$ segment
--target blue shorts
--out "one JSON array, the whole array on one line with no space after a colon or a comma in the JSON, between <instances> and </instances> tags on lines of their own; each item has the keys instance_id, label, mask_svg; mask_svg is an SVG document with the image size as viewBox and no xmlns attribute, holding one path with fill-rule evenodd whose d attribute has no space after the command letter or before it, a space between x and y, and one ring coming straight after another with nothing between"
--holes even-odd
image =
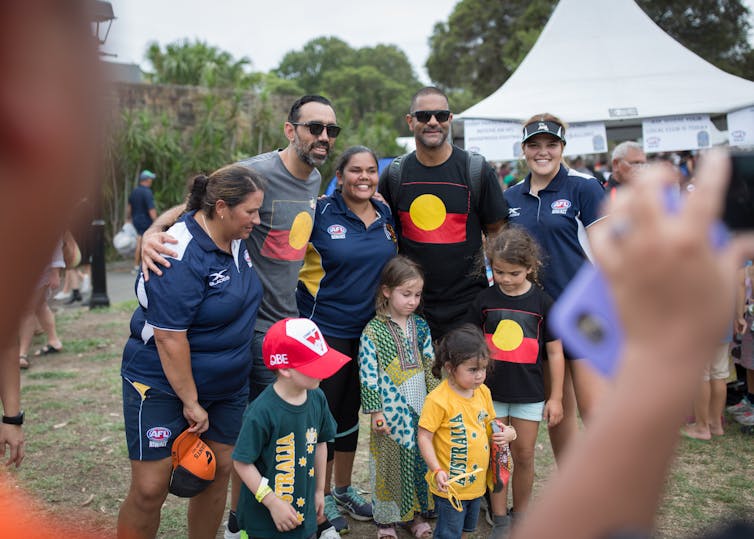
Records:
<instances>
[{"instance_id":1,"label":"blue shorts","mask_svg":"<svg viewBox=\"0 0 754 539\"><path fill-rule=\"evenodd\" d=\"M434 532L433 539L457 539L461 536L461 532L470 533L476 530L479 513L481 505L481 498L469 500L463 500L461 504L464 510L459 512L453 507L448 499L433 494L435 503L435 510L438 516L437 522Z\"/></svg>"},{"instance_id":2,"label":"blue shorts","mask_svg":"<svg viewBox=\"0 0 754 539\"><path fill-rule=\"evenodd\" d=\"M532 403L504 403L497 401L493 401L493 406L495 411L496 417L509 417L538 422L542 421L545 402L543 401Z\"/></svg>"},{"instance_id":3,"label":"blue shorts","mask_svg":"<svg viewBox=\"0 0 754 539\"><path fill-rule=\"evenodd\" d=\"M183 415L183 404L178 397L157 389L123 378L123 409L129 460L152 461L170 457L172 441L189 426ZM230 397L220 400L200 400L200 405L207 411L209 418L209 429L201 435L203 439L234 446L242 424L243 414L247 404L248 390L245 388Z\"/></svg>"}]
</instances>

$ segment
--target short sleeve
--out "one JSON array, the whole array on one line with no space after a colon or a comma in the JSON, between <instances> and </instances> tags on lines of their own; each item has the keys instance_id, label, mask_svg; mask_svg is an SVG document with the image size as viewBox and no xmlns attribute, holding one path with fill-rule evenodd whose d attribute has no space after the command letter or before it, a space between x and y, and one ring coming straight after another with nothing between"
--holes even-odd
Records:
<instances>
[{"instance_id":1,"label":"short sleeve","mask_svg":"<svg viewBox=\"0 0 754 539\"><path fill-rule=\"evenodd\" d=\"M171 267L164 270L162 276L153 276L145 283L148 305L146 312L146 319L148 323L156 328L170 330L187 330L194 321L196 313L204 298L205 290L205 278L198 273L185 258L181 260L171 259Z\"/></svg>"},{"instance_id":2,"label":"short sleeve","mask_svg":"<svg viewBox=\"0 0 754 539\"><path fill-rule=\"evenodd\" d=\"M324 394L321 389L316 389L313 394L317 400L317 406L323 411L318 431L318 442L329 442L334 440L337 428L335 420L329 408Z\"/></svg>"},{"instance_id":3,"label":"short sleeve","mask_svg":"<svg viewBox=\"0 0 754 539\"><path fill-rule=\"evenodd\" d=\"M253 464L257 462L261 456L264 449L269 443L271 436L269 419L267 414L262 410L253 408L251 405L244 415L243 423L232 455L233 460L248 464Z\"/></svg>"},{"instance_id":4,"label":"short sleeve","mask_svg":"<svg viewBox=\"0 0 754 539\"><path fill-rule=\"evenodd\" d=\"M579 190L580 210L579 218L585 228L602 218L601 211L602 202L605 196L605 190L595 178L578 178L582 183Z\"/></svg>"},{"instance_id":5,"label":"short sleeve","mask_svg":"<svg viewBox=\"0 0 754 539\"><path fill-rule=\"evenodd\" d=\"M441 427L444 414L444 409L431 393L425 401L419 421L419 427L434 433Z\"/></svg>"}]
</instances>

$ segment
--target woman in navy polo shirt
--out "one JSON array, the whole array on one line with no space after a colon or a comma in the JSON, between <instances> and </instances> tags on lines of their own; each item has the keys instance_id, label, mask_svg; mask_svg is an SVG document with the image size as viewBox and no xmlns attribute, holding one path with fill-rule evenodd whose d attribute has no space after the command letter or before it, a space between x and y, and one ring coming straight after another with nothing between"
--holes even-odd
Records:
<instances>
[{"instance_id":1,"label":"woman in navy polo shirt","mask_svg":"<svg viewBox=\"0 0 754 539\"><path fill-rule=\"evenodd\" d=\"M392 216L387 205L373 198L378 184L378 160L373 151L363 146L354 146L344 151L335 167L339 186L332 196L320 199L317 204L313 229L297 287L297 301L300 315L316 322L330 346L354 359L332 377L322 381L321 385L338 426L335 443L328 443L325 514L338 531L347 529L347 521L338 513L336 502L357 520L369 520L372 516L371 506L351 486L351 476L358 437L360 394L358 360L359 338L365 325L374 315L375 291L382 268L395 254L397 249ZM334 474L335 488L330 493L330 481Z\"/></svg>"},{"instance_id":2,"label":"woman in navy polo shirt","mask_svg":"<svg viewBox=\"0 0 754 539\"><path fill-rule=\"evenodd\" d=\"M523 155L530 171L525 180L505 191L504 196L509 206L509 222L523 227L536 238L546 254L540 279L547 293L556 300L584 262L589 256L588 237L603 217L600 212L605 192L598 180L567 167L562 163L566 126L561 120L552 114L536 114L524 124L522 142ZM578 430L576 415L577 404L582 417L587 416L602 391L603 381L583 362L567 356L566 371L563 396L564 417L560 424L550 429L550 437L554 453L557 459L571 438Z\"/></svg>"},{"instance_id":3,"label":"woman in navy polo shirt","mask_svg":"<svg viewBox=\"0 0 754 539\"><path fill-rule=\"evenodd\" d=\"M263 199L264 181L258 174L244 167L232 165L220 169L208 177L202 175L195 177L185 215L167 231L179 242L171 247L178 253L161 277L153 276L147 283L140 274L136 284L139 305L130 322L131 335L124 349L122 365L124 418L131 469L131 487L118 516L118 535L125 537L154 537L159 525L160 509L168 493L171 470L171 448L174 439L186 429L200 434L213 451L216 459L216 475L213 484L190 500L188 514L189 536L214 537L221 521L224 508L233 447L241 425L248 394L249 354L257 310L262 296L262 287L243 241L259 221L259 210Z\"/></svg>"}]
</instances>

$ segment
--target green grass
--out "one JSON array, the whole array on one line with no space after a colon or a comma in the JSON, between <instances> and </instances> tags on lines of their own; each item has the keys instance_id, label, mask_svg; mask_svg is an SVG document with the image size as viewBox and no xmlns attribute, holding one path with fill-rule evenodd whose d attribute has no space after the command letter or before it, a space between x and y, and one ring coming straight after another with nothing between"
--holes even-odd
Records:
<instances>
[{"instance_id":1,"label":"green grass","mask_svg":"<svg viewBox=\"0 0 754 539\"><path fill-rule=\"evenodd\" d=\"M37 380L57 380L75 378L77 377L77 373L69 371L40 371L36 372L30 372L27 377L28 379Z\"/></svg>"}]
</instances>

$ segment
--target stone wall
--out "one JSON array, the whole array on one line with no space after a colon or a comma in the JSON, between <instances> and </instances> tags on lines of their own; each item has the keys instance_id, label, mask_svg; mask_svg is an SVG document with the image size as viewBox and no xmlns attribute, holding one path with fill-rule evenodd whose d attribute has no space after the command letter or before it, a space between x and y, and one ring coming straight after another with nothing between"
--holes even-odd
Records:
<instances>
[{"instance_id":1,"label":"stone wall","mask_svg":"<svg viewBox=\"0 0 754 539\"><path fill-rule=\"evenodd\" d=\"M123 112L128 110L133 111L146 110L157 115L165 114L178 129L191 130L196 120L196 111L201 109L208 98L215 98L229 110L235 110L236 128L239 132L251 133L260 113L262 104L259 97L253 92L237 92L233 90L187 86L116 82L111 85L108 97L111 113L117 126ZM280 130L291 103L291 98L271 96L266 102L267 114L271 117L273 122L279 122Z\"/></svg>"}]
</instances>

